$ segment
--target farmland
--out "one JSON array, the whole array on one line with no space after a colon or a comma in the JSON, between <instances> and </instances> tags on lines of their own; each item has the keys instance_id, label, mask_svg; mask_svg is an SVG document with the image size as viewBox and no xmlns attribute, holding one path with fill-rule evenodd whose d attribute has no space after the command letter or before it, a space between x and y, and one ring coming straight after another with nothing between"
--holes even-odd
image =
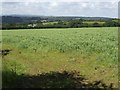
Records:
<instances>
[{"instance_id":1,"label":"farmland","mask_svg":"<svg viewBox=\"0 0 120 90\"><path fill-rule=\"evenodd\" d=\"M55 24L59 22L46 22L48 23L43 23L43 25L48 24Z\"/></svg>"},{"instance_id":2,"label":"farmland","mask_svg":"<svg viewBox=\"0 0 120 90\"><path fill-rule=\"evenodd\" d=\"M100 81L104 82L106 85L110 85L112 82L114 88L118 88L118 66L117 68L118 62L118 28L116 27L102 27L98 28L76 28L48 29L30 29L32 30L27 29L11 30L2 31L2 48L3 50L7 50L9 51L7 55L4 55L2 60L3 66L3 72L4 78L8 78L3 80L3 87L14 87L13 83L10 83L16 81L22 78L20 78L16 76L27 75L32 76L45 73L56 72L60 72L69 71L67 72L75 71L80 72L80 75L82 75L90 81L88 82ZM64 87L69 86L73 83L67 79L69 81L64 83L62 81L58 86L58 82L53 84L47 85L50 87ZM14 78L14 74L11 72L15 72L16 78ZM35 87L47 87L45 86L41 86L39 85ZM25 84L27 88L27 85L29 84Z\"/></svg>"},{"instance_id":3,"label":"farmland","mask_svg":"<svg viewBox=\"0 0 120 90\"><path fill-rule=\"evenodd\" d=\"M91 21L87 22L88 21L82 23L92 24L95 23L104 24L106 22L99 22L93 21L89 22Z\"/></svg>"},{"instance_id":4,"label":"farmland","mask_svg":"<svg viewBox=\"0 0 120 90\"><path fill-rule=\"evenodd\" d=\"M83 23L91 24L96 23L100 24L104 24L105 22L92 21L84 21ZM45 24L43 25L48 24L55 24L59 22L47 22L42 24ZM66 24L69 22L64 22ZM117 20L116 21L117 23Z\"/></svg>"}]
</instances>

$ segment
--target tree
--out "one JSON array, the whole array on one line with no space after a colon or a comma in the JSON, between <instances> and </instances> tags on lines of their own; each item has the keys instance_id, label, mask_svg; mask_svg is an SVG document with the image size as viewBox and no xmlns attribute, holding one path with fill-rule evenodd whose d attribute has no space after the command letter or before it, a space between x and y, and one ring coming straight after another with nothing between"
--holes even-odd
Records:
<instances>
[{"instance_id":1,"label":"tree","mask_svg":"<svg viewBox=\"0 0 120 90\"><path fill-rule=\"evenodd\" d=\"M39 22L41 23L37 23L35 27L38 28L40 28L44 26L43 23Z\"/></svg>"},{"instance_id":2,"label":"tree","mask_svg":"<svg viewBox=\"0 0 120 90\"><path fill-rule=\"evenodd\" d=\"M2 28L5 29L11 29L16 27L16 24L14 23L5 23L7 24L3 24Z\"/></svg>"},{"instance_id":3,"label":"tree","mask_svg":"<svg viewBox=\"0 0 120 90\"><path fill-rule=\"evenodd\" d=\"M100 24L96 22L94 23L93 24L94 27L99 27L100 25Z\"/></svg>"},{"instance_id":4,"label":"tree","mask_svg":"<svg viewBox=\"0 0 120 90\"><path fill-rule=\"evenodd\" d=\"M111 20L109 20L105 22L104 26L109 27L116 27L120 24L117 22L115 22Z\"/></svg>"},{"instance_id":5,"label":"tree","mask_svg":"<svg viewBox=\"0 0 120 90\"><path fill-rule=\"evenodd\" d=\"M83 19L78 19L80 20L73 20L69 21L69 26L73 28L81 27L83 23Z\"/></svg>"},{"instance_id":6,"label":"tree","mask_svg":"<svg viewBox=\"0 0 120 90\"><path fill-rule=\"evenodd\" d=\"M58 23L56 24L63 25L64 24L63 21L58 21Z\"/></svg>"}]
</instances>

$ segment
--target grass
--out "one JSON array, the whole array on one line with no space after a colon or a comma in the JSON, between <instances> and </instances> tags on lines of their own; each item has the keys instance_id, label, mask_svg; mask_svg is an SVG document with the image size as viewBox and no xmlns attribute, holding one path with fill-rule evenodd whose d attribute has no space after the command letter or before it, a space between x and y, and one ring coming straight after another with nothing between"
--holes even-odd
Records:
<instances>
[{"instance_id":1,"label":"grass","mask_svg":"<svg viewBox=\"0 0 120 90\"><path fill-rule=\"evenodd\" d=\"M14 86L14 84L10 82L15 81L15 82L19 79L23 79L19 76L23 75L25 75L34 76L39 74L41 75L44 73L50 73L51 71L56 72L61 72L59 73L66 71L70 72L75 71L80 72L80 75L82 75L91 82L97 81L101 81L105 83L105 84L109 86L112 82L114 88L118 88L118 72L117 68L118 62L118 55L117 57L118 51L118 29L113 27L105 27L103 28L79 28L57 29L47 29L17 30L13 30L3 31L2 37L3 39L3 50L12 50L7 55L3 56L2 62L3 64L3 72L15 72L15 74L19 77L15 78L14 79L13 75L4 73L3 78L7 78L10 80L3 80L3 86L6 87ZM63 86L64 87L66 87L71 84L72 86L72 81L68 80L67 84L64 85L64 82L60 82L61 84L57 86L57 83L53 85L53 86L49 85L52 87L56 87L55 86L59 88Z\"/></svg>"}]
</instances>

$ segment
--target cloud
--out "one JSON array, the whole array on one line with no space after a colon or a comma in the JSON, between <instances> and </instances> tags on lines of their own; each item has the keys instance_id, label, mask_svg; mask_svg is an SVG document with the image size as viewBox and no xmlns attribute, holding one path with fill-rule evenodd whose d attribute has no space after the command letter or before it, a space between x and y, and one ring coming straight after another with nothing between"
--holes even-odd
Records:
<instances>
[{"instance_id":1,"label":"cloud","mask_svg":"<svg viewBox=\"0 0 120 90\"><path fill-rule=\"evenodd\" d=\"M54 16L52 15L57 16L55 15L60 16L60 15L65 16L71 16L69 15L74 16L72 15L77 16L100 16L113 17L117 17L117 12L118 12L117 8L118 10L117 3L115 2L3 2L3 14L20 14L24 15L22 14L29 15L47 15Z\"/></svg>"},{"instance_id":2,"label":"cloud","mask_svg":"<svg viewBox=\"0 0 120 90\"><path fill-rule=\"evenodd\" d=\"M58 2L51 2L50 5L51 7L55 7L58 6Z\"/></svg>"},{"instance_id":3,"label":"cloud","mask_svg":"<svg viewBox=\"0 0 120 90\"><path fill-rule=\"evenodd\" d=\"M119 0L51 0L53 1L49 0L3 0L0 2L119 2Z\"/></svg>"}]
</instances>

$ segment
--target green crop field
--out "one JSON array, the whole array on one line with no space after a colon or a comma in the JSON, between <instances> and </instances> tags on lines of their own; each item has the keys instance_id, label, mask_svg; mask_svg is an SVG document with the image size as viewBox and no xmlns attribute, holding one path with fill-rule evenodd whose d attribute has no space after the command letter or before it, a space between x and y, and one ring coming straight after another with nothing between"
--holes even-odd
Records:
<instances>
[{"instance_id":1,"label":"green crop field","mask_svg":"<svg viewBox=\"0 0 120 90\"><path fill-rule=\"evenodd\" d=\"M8 30L2 31L2 49L4 50L8 50L7 55L3 55L2 61L3 73L3 87L15 87L16 84L17 85L23 87L43 87L41 88L50 87L55 87L59 88L66 87L74 87L74 86L71 85L76 85L75 87L81 87L78 85L82 82L78 81L77 86L74 80L75 77L80 77L81 75L86 79L83 81L84 85L91 85L87 83L95 83L95 81L100 81L105 84L99 85L99 87L101 87L107 85L107 86L112 85L112 87L117 88L118 86L118 28L116 27L102 27L100 28L78 28L56 29L35 29L27 30L29 29L23 30ZM71 79L69 75L69 78L59 76L59 75L63 75L63 71L65 75L65 71L68 72L79 72L79 75L75 76ZM30 78L28 79L25 78L29 76ZM39 79L38 75L41 75ZM53 77L51 76L53 73Z\"/></svg>"}]
</instances>

